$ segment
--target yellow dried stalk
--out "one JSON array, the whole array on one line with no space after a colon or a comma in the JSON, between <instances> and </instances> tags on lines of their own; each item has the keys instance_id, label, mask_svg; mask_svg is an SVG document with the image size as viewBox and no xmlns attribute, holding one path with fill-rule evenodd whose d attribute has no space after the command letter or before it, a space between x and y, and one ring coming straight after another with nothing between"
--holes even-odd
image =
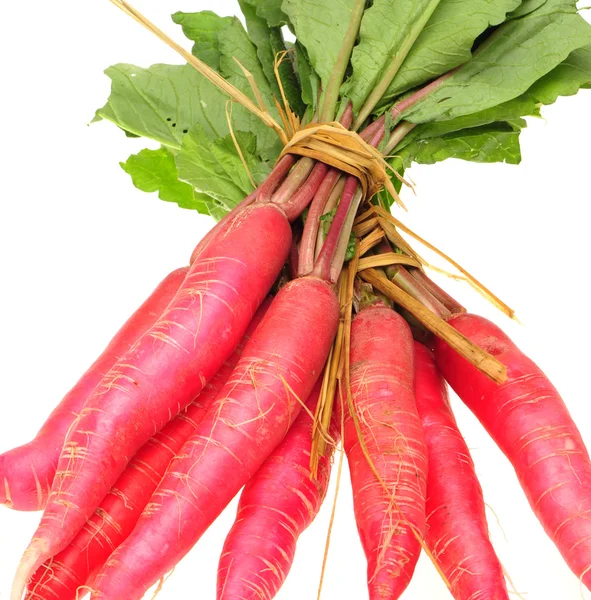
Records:
<instances>
[{"instance_id":1,"label":"yellow dried stalk","mask_svg":"<svg viewBox=\"0 0 591 600\"><path fill-rule=\"evenodd\" d=\"M393 224L381 217L377 217L378 223L391 243L406 254L415 258L424 264L423 260L398 232Z\"/></svg>"},{"instance_id":2,"label":"yellow dried stalk","mask_svg":"<svg viewBox=\"0 0 591 600\"><path fill-rule=\"evenodd\" d=\"M266 106L262 95L254 77L250 71L244 67L241 63L236 57L232 57L233 59L242 71L245 76L254 95L260 110L264 112L269 112Z\"/></svg>"},{"instance_id":3,"label":"yellow dried stalk","mask_svg":"<svg viewBox=\"0 0 591 600\"><path fill-rule=\"evenodd\" d=\"M491 291L454 260L429 242L410 229L384 209L376 206L374 210L381 217L414 238L430 250L434 252L459 271L466 280L486 298L490 301L509 317L514 318L516 312L512 309ZM427 266L426 262L422 261Z\"/></svg>"},{"instance_id":4,"label":"yellow dried stalk","mask_svg":"<svg viewBox=\"0 0 591 600\"><path fill-rule=\"evenodd\" d=\"M371 217L375 215L374 207L373 205L369 205L371 206L363 212L357 215L354 222L354 225L356 225Z\"/></svg>"},{"instance_id":5,"label":"yellow dried stalk","mask_svg":"<svg viewBox=\"0 0 591 600\"><path fill-rule=\"evenodd\" d=\"M421 268L420 262L414 258L405 255L392 252L388 253L384 253L360 259L358 268L358 272L366 269L387 266L397 264Z\"/></svg>"},{"instance_id":6,"label":"yellow dried stalk","mask_svg":"<svg viewBox=\"0 0 591 600\"><path fill-rule=\"evenodd\" d=\"M336 512L337 503L342 477L342 472L345 452L341 442L341 444L338 450L339 456L335 490L333 498L333 502L331 512L326 538L321 571L317 596L317 600L320 600L322 592L331 538ZM344 438L344 407L341 397L341 440Z\"/></svg>"},{"instance_id":7,"label":"yellow dried stalk","mask_svg":"<svg viewBox=\"0 0 591 600\"><path fill-rule=\"evenodd\" d=\"M385 236L384 232L381 228L377 228L370 232L367 236L360 240L360 256L362 256L379 243Z\"/></svg>"},{"instance_id":8,"label":"yellow dried stalk","mask_svg":"<svg viewBox=\"0 0 591 600\"><path fill-rule=\"evenodd\" d=\"M286 97L282 81L279 72L279 68L288 55L293 50L289 49L276 53L274 61L274 73L280 92L283 104L285 114L286 114L289 125L287 129L290 137L292 137L300 128L300 123L299 119L291 109L288 101Z\"/></svg>"},{"instance_id":9,"label":"yellow dried stalk","mask_svg":"<svg viewBox=\"0 0 591 600\"><path fill-rule=\"evenodd\" d=\"M370 232L375 229L378 225L378 221L377 217L372 219L369 219L353 227L352 230L356 237L362 237Z\"/></svg>"},{"instance_id":10,"label":"yellow dried stalk","mask_svg":"<svg viewBox=\"0 0 591 600\"><path fill-rule=\"evenodd\" d=\"M305 156L315 159L356 177L359 181L365 198L370 198L384 187L400 203L400 199L386 171L391 168L378 150L368 144L356 133L348 130L339 123L332 122L323 124L312 124L302 128L293 136L283 149L282 156L287 153Z\"/></svg>"},{"instance_id":11,"label":"yellow dried stalk","mask_svg":"<svg viewBox=\"0 0 591 600\"><path fill-rule=\"evenodd\" d=\"M429 310L418 301L389 280L382 272L374 269L367 269L359 273L360 277L398 304L407 310L414 316L430 331L442 339L480 371L498 384L504 383L507 379L507 371L505 366L494 357L486 352L442 319Z\"/></svg>"},{"instance_id":12,"label":"yellow dried stalk","mask_svg":"<svg viewBox=\"0 0 591 600\"><path fill-rule=\"evenodd\" d=\"M343 334L344 316L347 308L348 266L341 274L339 278L340 319L336 337L325 369L325 377L317 409L317 418L313 430L310 463L312 474L316 477L319 459L326 452L326 439L330 426L336 391L336 384L338 371L341 360L343 344Z\"/></svg>"}]
</instances>

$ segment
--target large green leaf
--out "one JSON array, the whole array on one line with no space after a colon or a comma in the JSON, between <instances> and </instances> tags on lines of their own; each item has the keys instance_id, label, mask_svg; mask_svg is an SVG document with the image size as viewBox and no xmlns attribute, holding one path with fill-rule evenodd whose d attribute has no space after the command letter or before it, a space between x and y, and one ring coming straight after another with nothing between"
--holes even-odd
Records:
<instances>
[{"instance_id":1,"label":"large green leaf","mask_svg":"<svg viewBox=\"0 0 591 600\"><path fill-rule=\"evenodd\" d=\"M540 105L552 104L560 96L566 96L576 94L579 89L584 88L586 83L591 81L591 45L576 50L569 55L566 60L538 81L525 93L520 96L502 104L474 113L462 116L449 120L420 124L407 135L399 146L399 150L417 140L424 140L440 137L450 133L481 126L501 121L510 121L526 116L539 116Z\"/></svg>"},{"instance_id":2,"label":"large green leaf","mask_svg":"<svg viewBox=\"0 0 591 600\"><path fill-rule=\"evenodd\" d=\"M417 123L449 119L489 108L515 98L524 93L538 80L564 61L571 52L591 43L591 26L575 12L560 10L549 13L545 5L529 15L506 23L484 42L470 61L460 68L436 90L405 113L405 119Z\"/></svg>"},{"instance_id":3,"label":"large green leaf","mask_svg":"<svg viewBox=\"0 0 591 600\"><path fill-rule=\"evenodd\" d=\"M576 94L582 88L584 88L591 84L591 44L573 52L559 65L549 73L536 82L527 93L545 106L554 103L559 96L568 96Z\"/></svg>"},{"instance_id":4,"label":"large green leaf","mask_svg":"<svg viewBox=\"0 0 591 600\"><path fill-rule=\"evenodd\" d=\"M265 20L270 27L280 27L288 23L289 21L288 17L282 9L283 0L247 0L248 3L255 7L257 15Z\"/></svg>"},{"instance_id":5,"label":"large green leaf","mask_svg":"<svg viewBox=\"0 0 591 600\"><path fill-rule=\"evenodd\" d=\"M167 147L162 147L156 150L145 149L136 154L131 155L125 162L120 163L123 170L131 176L134 186L145 192L158 192L158 197L162 200L176 203L179 207L196 210L201 213L211 214L212 204L212 198L197 192L187 183L179 181L178 174L173 153Z\"/></svg>"},{"instance_id":6,"label":"large green leaf","mask_svg":"<svg viewBox=\"0 0 591 600\"><path fill-rule=\"evenodd\" d=\"M349 25L356 0L284 0L282 6L283 11L287 14L294 28L298 41L305 46L312 65L321 79L324 89L326 89L328 81L333 71L344 37Z\"/></svg>"},{"instance_id":7,"label":"large green leaf","mask_svg":"<svg viewBox=\"0 0 591 600\"><path fill-rule=\"evenodd\" d=\"M525 116L539 116L539 110L536 99L527 94L507 102L491 108L471 114L444 121L420 124L407 135L399 145L398 150L418 140L427 140L466 130L480 127L498 122L515 120Z\"/></svg>"},{"instance_id":8,"label":"large green leaf","mask_svg":"<svg viewBox=\"0 0 591 600\"><path fill-rule=\"evenodd\" d=\"M471 49L475 39L490 26L497 25L503 21L507 12L519 5L520 0L441 0L435 11L410 51L400 70L389 87L382 102L388 102L394 97L412 88L420 85L468 61L471 57Z\"/></svg>"},{"instance_id":9,"label":"large green leaf","mask_svg":"<svg viewBox=\"0 0 591 600\"><path fill-rule=\"evenodd\" d=\"M172 19L182 24L184 33L194 42L193 54L217 70L236 87L252 99L256 99L248 79L240 65L246 69L252 76L267 108L276 119L280 118L274 106L274 90L268 80L258 55L257 48L252 42L240 21L234 17L221 17L208 11L192 13L176 13ZM261 122L259 118L237 104L233 105L234 125L238 130L251 132L256 135L258 152L265 161L274 161L281 150L281 145L276 134ZM228 98L219 106L224 112Z\"/></svg>"},{"instance_id":10,"label":"large green leaf","mask_svg":"<svg viewBox=\"0 0 591 600\"><path fill-rule=\"evenodd\" d=\"M401 149L393 151L407 168L413 162L425 164L432 164L450 158L455 158L475 162L487 163L502 162L513 164L518 164L521 159L519 140L520 127L507 123L494 123L489 125L463 130L427 140L418 140Z\"/></svg>"},{"instance_id":11,"label":"large green leaf","mask_svg":"<svg viewBox=\"0 0 591 600\"><path fill-rule=\"evenodd\" d=\"M105 72L112 81L110 97L105 105L97 111L95 120L105 119L133 134L153 139L167 146L179 149L183 135L196 123L200 123L208 136L215 137L222 137L228 134L228 129L225 111L227 97L193 68L187 65L154 65L146 69L126 64L119 64L108 68Z\"/></svg>"},{"instance_id":12,"label":"large green leaf","mask_svg":"<svg viewBox=\"0 0 591 600\"><path fill-rule=\"evenodd\" d=\"M441 0L374 0L373 5L365 11L360 28L360 39L351 56L352 74L342 87L341 93L352 101L354 111L358 110L376 85L393 59L402 58L412 46L427 20Z\"/></svg>"},{"instance_id":13,"label":"large green leaf","mask_svg":"<svg viewBox=\"0 0 591 600\"><path fill-rule=\"evenodd\" d=\"M257 48L257 54L264 72L272 90L277 99L281 98L279 86L277 82L274 67L276 56L287 49L282 34L280 27L270 27L265 19L258 15L254 5L245 0L239 0L240 6L246 21L247 30L250 38ZM304 106L301 99L299 83L295 74L292 57L286 56L278 70L284 92L291 109L297 114L301 116L304 110Z\"/></svg>"},{"instance_id":14,"label":"large green leaf","mask_svg":"<svg viewBox=\"0 0 591 600\"><path fill-rule=\"evenodd\" d=\"M221 17L210 11L202 11L197 13L191 13L177 12L172 15L173 21L181 26L186 37L194 42L192 50L193 55L197 57L214 69L219 72L221 55L218 38L220 31L226 28L233 20L229 17Z\"/></svg>"},{"instance_id":15,"label":"large green leaf","mask_svg":"<svg viewBox=\"0 0 591 600\"><path fill-rule=\"evenodd\" d=\"M273 93L258 59L256 48L249 38L244 28L238 19L234 18L231 25L219 32L219 42L222 55L220 62L221 71L228 81L256 102L255 95L247 78L240 65L249 71L253 77L265 103L267 109L275 119L280 120L274 104ZM274 131L269 128L255 115L238 106L235 110L239 117L236 122L247 126L241 130L253 132L257 138L257 151L264 160L274 161L280 153L282 147L279 139Z\"/></svg>"}]
</instances>

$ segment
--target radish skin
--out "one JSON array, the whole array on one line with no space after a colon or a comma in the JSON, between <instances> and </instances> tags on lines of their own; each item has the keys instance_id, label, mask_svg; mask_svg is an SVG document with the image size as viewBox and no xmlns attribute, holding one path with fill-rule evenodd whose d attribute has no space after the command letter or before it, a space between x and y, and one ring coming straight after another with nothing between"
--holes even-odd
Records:
<instances>
[{"instance_id":1,"label":"radish skin","mask_svg":"<svg viewBox=\"0 0 591 600\"><path fill-rule=\"evenodd\" d=\"M115 335L103 352L62 400L50 415L33 440L26 444L8 451L0 456L0 503L17 510L24 511L42 510L47 502L65 437L68 430L92 393L108 371L157 320L168 305L178 290L188 271L188 267L176 269L166 276L146 300L126 322Z\"/></svg>"},{"instance_id":2,"label":"radish skin","mask_svg":"<svg viewBox=\"0 0 591 600\"><path fill-rule=\"evenodd\" d=\"M346 410L344 429L344 445L350 470L356 521L362 545L368 561L367 579L370 600L398 599L410 582L421 548L420 543L425 531L425 505L427 470L427 453L423 431L416 408L414 393L414 351L411 331L402 317L391 309L379 304L362 309L353 320L351 330L350 378L353 405L359 426L361 438L381 481L377 478L366 457L351 412Z\"/></svg>"},{"instance_id":3,"label":"radish skin","mask_svg":"<svg viewBox=\"0 0 591 600\"><path fill-rule=\"evenodd\" d=\"M327 454L319 459L317 478L313 478L310 469L310 451L312 443L313 420L322 384L321 376L306 404L307 410L302 410L285 438L246 485L240 499L235 521L225 541L218 568L217 600L272 600L283 584L293 563L298 538L314 519L319 511L327 492L330 476L333 445L328 446ZM334 411L329 434L335 445L339 441L339 418Z\"/></svg>"},{"instance_id":4,"label":"radish skin","mask_svg":"<svg viewBox=\"0 0 591 600\"><path fill-rule=\"evenodd\" d=\"M429 467L427 482L427 524L426 543L450 585L450 591L456 600L509 600L502 567L489 539L483 495L467 445L460 432L450 407L445 382L435 366L433 354L423 345L415 341L415 391L417 407L424 431L427 446Z\"/></svg>"},{"instance_id":5,"label":"radish skin","mask_svg":"<svg viewBox=\"0 0 591 600\"><path fill-rule=\"evenodd\" d=\"M591 462L583 440L564 403L557 391L538 366L518 349L515 345L497 326L483 318L472 314L453 316L449 321L455 328L506 365L509 379L501 385L495 384L442 342L436 341L435 356L438 367L451 386L479 420L512 464L533 511L571 569L587 587L591 589Z\"/></svg>"},{"instance_id":6,"label":"radish skin","mask_svg":"<svg viewBox=\"0 0 591 600\"><path fill-rule=\"evenodd\" d=\"M42 563L65 548L92 514L139 448L198 395L201 390L232 352L244 334L250 321L284 265L290 249L291 231L288 220L280 209L272 205L255 205L238 214L226 231L211 242L192 265L176 296L162 316L114 366L91 397L67 436L48 503L38 529L18 568L10 600L20 600L29 578Z\"/></svg>"},{"instance_id":7,"label":"radish skin","mask_svg":"<svg viewBox=\"0 0 591 600\"><path fill-rule=\"evenodd\" d=\"M255 190L229 212L209 231L205 235L196 246L193 251L190 258L189 265L192 265L197 258L205 249L218 235L226 232L237 215L242 212L255 201L259 190Z\"/></svg>"},{"instance_id":8,"label":"radish skin","mask_svg":"<svg viewBox=\"0 0 591 600\"><path fill-rule=\"evenodd\" d=\"M312 278L302 278L289 283L281 289L245 350L234 372L199 426L172 462L165 476L131 535L112 555L96 579L92 599L129 600L140 599L148 588L174 567L191 548L239 490L254 474L286 434L312 389L324 365L338 325L339 305L334 289L328 283Z\"/></svg>"},{"instance_id":9,"label":"radish skin","mask_svg":"<svg viewBox=\"0 0 591 600\"><path fill-rule=\"evenodd\" d=\"M195 400L143 446L134 457L96 511L67 548L41 566L34 575L25 597L28 600L40 600L47 598L62 600L77 600L77 591L81 586L89 585L92 578L103 565L110 555L129 535L164 474L169 464L195 429L235 368L244 347L263 317L270 303L270 298L262 304L249 326L245 335L232 354Z\"/></svg>"}]
</instances>

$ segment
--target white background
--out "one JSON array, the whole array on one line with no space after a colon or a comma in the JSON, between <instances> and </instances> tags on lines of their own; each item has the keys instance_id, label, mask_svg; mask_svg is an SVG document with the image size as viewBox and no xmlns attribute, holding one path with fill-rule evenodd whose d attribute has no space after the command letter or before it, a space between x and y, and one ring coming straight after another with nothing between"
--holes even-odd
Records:
<instances>
[{"instance_id":1,"label":"white background","mask_svg":"<svg viewBox=\"0 0 591 600\"><path fill-rule=\"evenodd\" d=\"M130 140L108 122L87 127L95 109L108 97L109 82L101 70L118 61L147 65L157 62L180 62L173 53L107 2L33 1L2 3L0 10L0 54L2 81L0 112L3 147L0 240L2 340L0 363L0 452L30 440L52 408L106 345L113 333L169 270L187 263L192 248L211 224L210 220L135 190L117 163L146 145L144 141ZM547 121L534 120L522 136L524 160L520 167L447 161L440 165L413 168L410 174L417 184L417 198L406 192L406 222L456 258L516 309L524 326L508 321L467 288L444 280L447 288L472 310L496 321L545 369L563 395L586 440L591 445L591 394L589 390L589 337L591 333L588 306L591 91L543 110ZM468 411L454 398L454 408L473 455L488 504L492 539L519 592L534 600L566 600L587 597L532 515L509 465ZM364 559L353 522L351 496L345 471L323 593L324 599L366 599ZM225 533L233 521L234 502L169 578L159 598L197 598L213 600L217 561ZM302 536L293 570L278 599L315 599L330 507L328 501L313 526ZM38 520L38 514L16 513L0 506L0 600L7 597L12 574ZM136 6L180 40L183 34L167 18L173 11L213 8L221 14L235 13L235 2L137 1ZM422 559L404 600L444 599L450 597L429 563Z\"/></svg>"}]
</instances>

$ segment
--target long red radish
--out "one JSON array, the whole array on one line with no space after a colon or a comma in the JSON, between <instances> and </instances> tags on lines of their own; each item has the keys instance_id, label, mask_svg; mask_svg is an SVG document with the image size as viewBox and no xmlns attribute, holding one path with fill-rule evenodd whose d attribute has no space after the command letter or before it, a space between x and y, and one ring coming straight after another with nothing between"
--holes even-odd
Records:
<instances>
[{"instance_id":1,"label":"long red radish","mask_svg":"<svg viewBox=\"0 0 591 600\"><path fill-rule=\"evenodd\" d=\"M424 430L428 453L427 501L426 506L427 520L426 543L450 585L450 591L456 600L509 600L502 567L489 539L483 495L467 445L460 432L449 404L445 382L437 370L432 353L422 344L415 342L415 391L417 407Z\"/></svg>"},{"instance_id":2,"label":"long red radish","mask_svg":"<svg viewBox=\"0 0 591 600\"><path fill-rule=\"evenodd\" d=\"M103 565L111 553L123 542L133 529L139 517L162 478L170 462L197 426L233 371L246 344L254 332L270 304L270 299L262 304L250 324L245 335L234 351L193 402L144 445L133 458L104 500L67 548L50 559L39 568L28 586L25 598L31 600L49 598L56 600L76 600L79 589L89 584L92 578Z\"/></svg>"},{"instance_id":3,"label":"long red radish","mask_svg":"<svg viewBox=\"0 0 591 600\"><path fill-rule=\"evenodd\" d=\"M370 600L398 598L409 584L421 550L420 540L425 533L425 504L427 469L427 454L423 431L416 408L414 393L414 356L412 334L405 320L391 309L381 305L373 305L360 311L353 320L351 330L350 378L354 415L350 410L345 413L344 444L350 470L356 522L368 565L367 577Z\"/></svg>"},{"instance_id":4,"label":"long red radish","mask_svg":"<svg viewBox=\"0 0 591 600\"><path fill-rule=\"evenodd\" d=\"M235 522L226 538L218 567L217 600L253 599L268 600L274 598L287 577L294 559L297 540L317 515L327 491L330 476L332 450L320 458L316 478L312 477L310 469L310 451L312 443L313 418L322 384L320 377L306 404L307 410L302 410L285 438L246 485L241 495ZM338 443L340 424L335 410L328 433L333 443Z\"/></svg>"},{"instance_id":5,"label":"long red radish","mask_svg":"<svg viewBox=\"0 0 591 600\"><path fill-rule=\"evenodd\" d=\"M255 201L259 190L256 190L248 196L228 213L210 230L206 234L199 242L194 249L191 255L189 263L191 265L204 250L220 233L223 234L230 227L232 222L238 214L242 212Z\"/></svg>"},{"instance_id":6,"label":"long red radish","mask_svg":"<svg viewBox=\"0 0 591 600\"><path fill-rule=\"evenodd\" d=\"M587 587L591 589L591 463L588 452L579 432L558 392L537 365L520 351L510 339L494 324L479 316L467 314L452 317L449 321L454 327L506 365L509 379L501 386L493 383L443 342L436 342L435 356L438 367L459 396L473 412L511 462L532 509L571 569Z\"/></svg>"},{"instance_id":7,"label":"long red radish","mask_svg":"<svg viewBox=\"0 0 591 600\"><path fill-rule=\"evenodd\" d=\"M47 501L66 434L69 428L98 384L120 357L125 354L143 333L153 326L177 292L188 271L188 267L174 270L161 282L147 299L125 323L116 334L103 352L66 395L48 418L32 441L0 455L0 503L17 510L42 510Z\"/></svg>"},{"instance_id":8,"label":"long red radish","mask_svg":"<svg viewBox=\"0 0 591 600\"><path fill-rule=\"evenodd\" d=\"M288 220L280 209L272 205L254 205L237 215L228 229L205 248L191 267L177 294L163 315L113 367L91 397L67 436L50 497L39 527L18 568L10 599L20 600L28 579L42 563L66 547L91 515L120 475L135 452L176 414L192 401L228 357L243 336L250 321L285 263L290 248L291 232Z\"/></svg>"},{"instance_id":9,"label":"long red radish","mask_svg":"<svg viewBox=\"0 0 591 600\"><path fill-rule=\"evenodd\" d=\"M235 370L202 422L172 462L164 478L130 536L112 555L96 579L92 598L116 600L141 598L147 589L177 564L192 547L227 504L258 469L284 437L311 391L324 365L338 325L339 304L333 287L319 279L303 278L292 281L281 289L246 348Z\"/></svg>"}]
</instances>

